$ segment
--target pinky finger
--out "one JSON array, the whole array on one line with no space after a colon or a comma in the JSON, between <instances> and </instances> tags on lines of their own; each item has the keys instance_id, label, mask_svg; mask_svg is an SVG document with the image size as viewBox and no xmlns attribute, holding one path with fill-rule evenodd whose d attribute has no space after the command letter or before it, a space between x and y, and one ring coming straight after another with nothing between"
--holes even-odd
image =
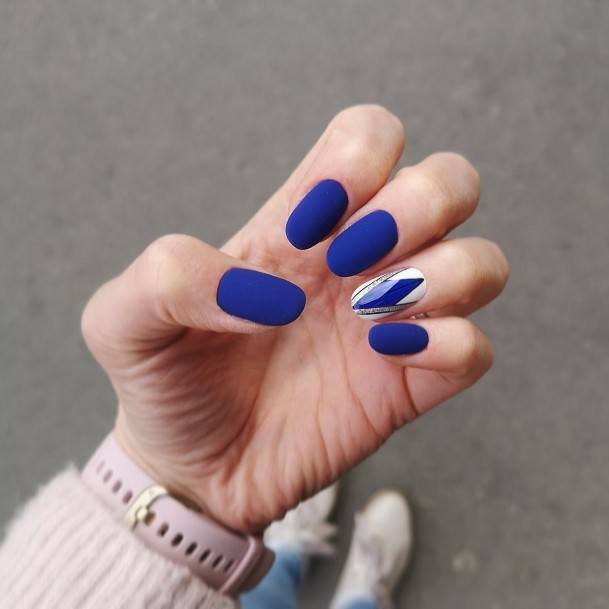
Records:
<instances>
[{"instance_id":1,"label":"pinky finger","mask_svg":"<svg viewBox=\"0 0 609 609\"><path fill-rule=\"evenodd\" d=\"M438 403L465 389L473 384L489 370L493 362L493 348L489 340L476 325L466 319L458 317L418 319L416 323L387 323L374 325L369 332L369 344L376 352L395 365L407 368L404 373L412 402L419 414L423 413Z\"/></svg>"}]
</instances>

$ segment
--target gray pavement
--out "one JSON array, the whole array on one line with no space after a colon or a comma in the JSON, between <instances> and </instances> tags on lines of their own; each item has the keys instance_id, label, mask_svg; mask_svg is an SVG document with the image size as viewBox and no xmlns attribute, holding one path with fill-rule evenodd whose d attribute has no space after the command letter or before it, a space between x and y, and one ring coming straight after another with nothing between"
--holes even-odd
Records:
<instances>
[{"instance_id":1,"label":"gray pavement","mask_svg":"<svg viewBox=\"0 0 609 609\"><path fill-rule=\"evenodd\" d=\"M154 237L173 231L190 232L218 246L232 234L288 174L330 118L341 107L366 100L384 104L405 120L410 138L405 163L441 148L463 151L481 170L484 193L478 214L459 232L484 235L501 243L510 258L514 274L503 298L476 318L497 344L496 367L477 387L404 430L345 480L338 516L344 556L353 510L381 485L397 486L408 492L415 510L417 545L413 566L399 597L398 607L492 609L535 607L604 609L609 601L609 412L606 387L609 374L609 279L609 3L603 0L515 0L276 2L228 2L196 0L3 0L0 4L0 342L0 521L4 522L35 488L69 460L82 461L112 423L113 391L87 354L79 335L79 313L95 286L117 272ZM302 600L304 609L325 606L341 565L337 560L315 564Z\"/></svg>"}]
</instances>

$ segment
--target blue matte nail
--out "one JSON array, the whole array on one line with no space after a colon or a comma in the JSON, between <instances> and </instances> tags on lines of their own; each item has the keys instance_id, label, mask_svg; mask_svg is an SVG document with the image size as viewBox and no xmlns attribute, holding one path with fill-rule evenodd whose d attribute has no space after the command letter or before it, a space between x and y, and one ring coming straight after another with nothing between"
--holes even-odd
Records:
<instances>
[{"instance_id":1,"label":"blue matte nail","mask_svg":"<svg viewBox=\"0 0 609 609\"><path fill-rule=\"evenodd\" d=\"M397 225L391 214L382 210L377 210L366 215L346 229L334 239L327 252L327 263L332 272L343 277L355 275L370 267L381 259L396 245L398 238Z\"/></svg>"},{"instance_id":2,"label":"blue matte nail","mask_svg":"<svg viewBox=\"0 0 609 609\"><path fill-rule=\"evenodd\" d=\"M418 353L427 347L429 340L427 331L422 327L418 325L406 323L386 323L376 325L369 331L368 338L370 346L379 353L387 355L406 355Z\"/></svg>"},{"instance_id":3,"label":"blue matte nail","mask_svg":"<svg viewBox=\"0 0 609 609\"><path fill-rule=\"evenodd\" d=\"M289 216L286 226L286 235L291 244L295 247L302 250L310 248L324 239L336 225L346 210L348 203L348 197L346 191L340 183L331 179L327 179L320 182L308 192Z\"/></svg>"},{"instance_id":4,"label":"blue matte nail","mask_svg":"<svg viewBox=\"0 0 609 609\"><path fill-rule=\"evenodd\" d=\"M296 285L284 279L272 275L249 269L234 268L227 271L219 281L216 298L218 306L224 311L229 314L261 324L272 326L279 326L291 323L302 313L306 300L303 290Z\"/></svg>"}]
</instances>

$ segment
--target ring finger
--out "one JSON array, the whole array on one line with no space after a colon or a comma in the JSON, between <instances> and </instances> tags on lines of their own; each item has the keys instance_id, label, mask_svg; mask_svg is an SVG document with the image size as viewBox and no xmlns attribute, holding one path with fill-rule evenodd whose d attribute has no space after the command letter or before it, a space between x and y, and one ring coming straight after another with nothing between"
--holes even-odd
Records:
<instances>
[{"instance_id":1,"label":"ring finger","mask_svg":"<svg viewBox=\"0 0 609 609\"><path fill-rule=\"evenodd\" d=\"M359 285L354 290L351 301L354 312L363 318L371 320L384 318L391 315L396 319L402 319L423 313L439 316L455 315L466 316L495 299L503 289L508 279L509 268L505 256L495 243L481 238L464 238L443 241L421 251L408 259Z\"/></svg>"}]
</instances>

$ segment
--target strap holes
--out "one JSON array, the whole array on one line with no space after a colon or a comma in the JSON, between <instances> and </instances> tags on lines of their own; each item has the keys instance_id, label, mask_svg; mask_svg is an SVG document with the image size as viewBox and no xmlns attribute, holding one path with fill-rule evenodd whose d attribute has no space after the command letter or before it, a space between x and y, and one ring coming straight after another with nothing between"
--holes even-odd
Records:
<instances>
[{"instance_id":1,"label":"strap holes","mask_svg":"<svg viewBox=\"0 0 609 609\"><path fill-rule=\"evenodd\" d=\"M122 485L122 481L118 480L113 484L112 488L112 492L116 494L120 489Z\"/></svg>"},{"instance_id":2,"label":"strap holes","mask_svg":"<svg viewBox=\"0 0 609 609\"><path fill-rule=\"evenodd\" d=\"M164 537L167 532L169 529L169 527L167 523L162 523L157 532L160 537Z\"/></svg>"},{"instance_id":3,"label":"strap holes","mask_svg":"<svg viewBox=\"0 0 609 609\"><path fill-rule=\"evenodd\" d=\"M183 535L181 533L177 533L174 537L171 542L171 545L175 547L177 546L181 543L183 539Z\"/></svg>"},{"instance_id":4,"label":"strap holes","mask_svg":"<svg viewBox=\"0 0 609 609\"><path fill-rule=\"evenodd\" d=\"M106 483L109 481L112 476L112 472L113 473L111 469L108 469L104 475L103 478L103 482Z\"/></svg>"},{"instance_id":5,"label":"strap holes","mask_svg":"<svg viewBox=\"0 0 609 609\"><path fill-rule=\"evenodd\" d=\"M150 525L154 522L156 515L154 511L148 511L143 520L145 525L149 526Z\"/></svg>"},{"instance_id":6,"label":"strap holes","mask_svg":"<svg viewBox=\"0 0 609 609\"><path fill-rule=\"evenodd\" d=\"M223 571L226 573L230 570L234 563L234 561L233 559L229 559L225 565Z\"/></svg>"},{"instance_id":7,"label":"strap holes","mask_svg":"<svg viewBox=\"0 0 609 609\"><path fill-rule=\"evenodd\" d=\"M189 544L185 552L186 556L190 556L191 555L196 551L197 547L198 544L194 542L190 544Z\"/></svg>"},{"instance_id":8,"label":"strap holes","mask_svg":"<svg viewBox=\"0 0 609 609\"><path fill-rule=\"evenodd\" d=\"M122 500L124 504L126 504L130 501L133 495L131 491L128 491L123 495Z\"/></svg>"},{"instance_id":9,"label":"strap holes","mask_svg":"<svg viewBox=\"0 0 609 609\"><path fill-rule=\"evenodd\" d=\"M95 470L97 474L100 474L103 469L105 463L102 459L102 461L100 461Z\"/></svg>"},{"instance_id":10,"label":"strap holes","mask_svg":"<svg viewBox=\"0 0 609 609\"><path fill-rule=\"evenodd\" d=\"M218 555L214 560L212 564L212 568L215 569L217 568L222 561L223 560L223 556L222 555Z\"/></svg>"},{"instance_id":11,"label":"strap holes","mask_svg":"<svg viewBox=\"0 0 609 609\"><path fill-rule=\"evenodd\" d=\"M211 553L209 549L206 549L201 555L199 559L200 564L201 563L205 562L210 555Z\"/></svg>"}]
</instances>

